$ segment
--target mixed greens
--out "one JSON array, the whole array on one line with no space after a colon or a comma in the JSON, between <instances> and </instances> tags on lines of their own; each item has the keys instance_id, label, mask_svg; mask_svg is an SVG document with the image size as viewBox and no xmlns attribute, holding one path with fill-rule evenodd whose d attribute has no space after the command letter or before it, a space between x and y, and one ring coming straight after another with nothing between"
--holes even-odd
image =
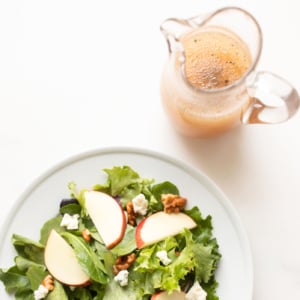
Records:
<instances>
[{"instance_id":1,"label":"mixed greens","mask_svg":"<svg viewBox=\"0 0 300 300\"><path fill-rule=\"evenodd\" d=\"M219 300L216 291L218 283L215 278L215 273L221 257L217 241L213 235L212 216L203 217L197 206L182 211L193 219L197 225L192 229L183 229L180 233L140 249L136 246L136 226L144 218L165 209L160 197L165 194L180 195L178 188L172 183L168 181L156 183L154 179L143 178L129 166L116 166L110 169L102 170L108 175L105 182L94 185L93 190L102 192L112 196L118 201L125 211L128 203L138 195L143 194L148 203L146 215L137 217L136 225L127 224L123 238L117 245L109 250L105 245L86 209L84 193L86 189L77 191L75 182L69 183L70 199L62 201L56 216L46 221L40 231L40 241L34 241L26 237L16 234L12 235L12 243L17 253L13 265L8 269L0 269L0 279L4 284L7 292L15 295L15 299L30 300L36 299L34 293L49 273L45 264L44 252L49 235L53 229L63 237L74 250L79 263L91 280L83 286L69 286L60 282L54 278L54 288L44 298L48 300L78 299L83 300L131 299L146 300L159 291L166 291L171 292L175 290L188 291L197 281L205 291L207 300ZM115 279L114 267L117 259L125 257L133 253L135 258L128 268L128 282L123 287ZM72 215L79 215L77 229L68 229L60 224L65 214ZM170 260L169 264L163 264L156 254L160 251L164 251ZM88 230L91 238L88 242L82 235L83 230Z\"/></svg>"}]
</instances>

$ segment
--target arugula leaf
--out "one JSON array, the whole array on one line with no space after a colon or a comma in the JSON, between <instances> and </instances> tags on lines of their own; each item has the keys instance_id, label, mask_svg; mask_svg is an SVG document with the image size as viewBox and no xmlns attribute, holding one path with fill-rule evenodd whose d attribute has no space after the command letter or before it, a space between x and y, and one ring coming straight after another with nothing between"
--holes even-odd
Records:
<instances>
[{"instance_id":1,"label":"arugula leaf","mask_svg":"<svg viewBox=\"0 0 300 300\"><path fill-rule=\"evenodd\" d=\"M84 203L85 203L84 194L88 189L83 189L79 191L81 192L77 192L76 187L76 183L72 181L73 182L69 182L68 187L70 191L70 196L75 199L78 200L79 204L81 208L81 216L87 216L88 214L86 211Z\"/></svg>"},{"instance_id":2,"label":"arugula leaf","mask_svg":"<svg viewBox=\"0 0 300 300\"><path fill-rule=\"evenodd\" d=\"M154 212L163 210L164 207L161 198L163 194L170 194L179 195L179 191L177 187L172 183L168 181L164 181L164 182L153 185L150 190L152 195L148 198L150 199L149 204L149 209L152 213Z\"/></svg>"},{"instance_id":3,"label":"arugula leaf","mask_svg":"<svg viewBox=\"0 0 300 300\"><path fill-rule=\"evenodd\" d=\"M30 282L25 273L20 272L20 270L15 266L12 267L7 270L1 269L0 270L0 279L4 284L7 292L11 293L17 290L21 291L22 290L30 289Z\"/></svg>"},{"instance_id":4,"label":"arugula leaf","mask_svg":"<svg viewBox=\"0 0 300 300\"><path fill-rule=\"evenodd\" d=\"M84 300L88 300L93 299L93 297L92 295L89 287L75 287L77 288L70 290L69 288L67 291L67 296L69 296L65 299ZM59 298L58 298L59 300L61 299ZM98 298L101 299L103 298Z\"/></svg>"},{"instance_id":5,"label":"arugula leaf","mask_svg":"<svg viewBox=\"0 0 300 300\"><path fill-rule=\"evenodd\" d=\"M168 181L164 181L164 182L154 185L153 185L151 190L156 199L160 200L162 194L171 194L178 195L180 194L178 188L172 183Z\"/></svg>"},{"instance_id":6,"label":"arugula leaf","mask_svg":"<svg viewBox=\"0 0 300 300\"><path fill-rule=\"evenodd\" d=\"M136 298L135 293L132 293L128 287L122 287L117 283L113 280L106 286L105 294L103 298L103 300L109 300L116 299L120 300L122 299L131 300L142 299L140 298Z\"/></svg>"},{"instance_id":7,"label":"arugula leaf","mask_svg":"<svg viewBox=\"0 0 300 300\"><path fill-rule=\"evenodd\" d=\"M19 255L29 259L39 264L44 264L44 245L22 236L21 235L13 234L12 238L12 242L15 248Z\"/></svg>"},{"instance_id":8,"label":"arugula leaf","mask_svg":"<svg viewBox=\"0 0 300 300\"><path fill-rule=\"evenodd\" d=\"M26 275L28 278L29 279L31 288L33 291L37 289L41 283L48 273L45 269L45 268L37 266L31 266L26 273Z\"/></svg>"},{"instance_id":9,"label":"arugula leaf","mask_svg":"<svg viewBox=\"0 0 300 300\"><path fill-rule=\"evenodd\" d=\"M32 290L28 289L24 289L20 290L17 290L15 294L15 300L34 300L34 296Z\"/></svg>"},{"instance_id":10,"label":"arugula leaf","mask_svg":"<svg viewBox=\"0 0 300 300\"><path fill-rule=\"evenodd\" d=\"M45 269L46 268L42 265L34 262L28 259L21 256L16 256L15 259L15 264L19 271L20 270L21 272L25 272L31 267L41 267Z\"/></svg>"},{"instance_id":11,"label":"arugula leaf","mask_svg":"<svg viewBox=\"0 0 300 300\"><path fill-rule=\"evenodd\" d=\"M84 240L83 238L74 235L68 232L63 232L62 235L72 246L78 259L78 261L83 269L91 278L93 280L100 283L105 284L107 283L109 279L107 275L107 272L103 264L99 258L91 248Z\"/></svg>"},{"instance_id":12,"label":"arugula leaf","mask_svg":"<svg viewBox=\"0 0 300 300\"><path fill-rule=\"evenodd\" d=\"M125 233L123 238L121 242L118 244L111 250L113 254L114 254L117 256L123 256L128 254L132 252L136 249L135 228L129 225L127 225Z\"/></svg>"},{"instance_id":13,"label":"arugula leaf","mask_svg":"<svg viewBox=\"0 0 300 300\"><path fill-rule=\"evenodd\" d=\"M66 231L66 229L60 225L62 218L61 214L45 222L40 231L40 243L44 245L46 245L47 240L49 236L51 230L54 229L59 233Z\"/></svg>"},{"instance_id":14,"label":"arugula leaf","mask_svg":"<svg viewBox=\"0 0 300 300\"><path fill-rule=\"evenodd\" d=\"M67 213L71 215L78 214L82 213L81 212L81 207L80 205L75 203L70 203L72 204L68 204L63 206L59 209L60 214L64 214Z\"/></svg>"},{"instance_id":15,"label":"arugula leaf","mask_svg":"<svg viewBox=\"0 0 300 300\"><path fill-rule=\"evenodd\" d=\"M73 181L72 181L68 183L68 187L70 191L70 196L73 198L78 199L79 197L78 193L76 189L76 183Z\"/></svg>"},{"instance_id":16,"label":"arugula leaf","mask_svg":"<svg viewBox=\"0 0 300 300\"><path fill-rule=\"evenodd\" d=\"M63 286L61 283L55 280L54 282L54 286L55 286L54 290L49 293L46 298L48 300L67 300L69 299Z\"/></svg>"}]
</instances>

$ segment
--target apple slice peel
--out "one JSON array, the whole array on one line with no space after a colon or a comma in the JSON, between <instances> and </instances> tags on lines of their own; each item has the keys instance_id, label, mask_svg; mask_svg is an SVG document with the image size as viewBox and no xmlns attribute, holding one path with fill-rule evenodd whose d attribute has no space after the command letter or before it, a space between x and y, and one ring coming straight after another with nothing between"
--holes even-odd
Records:
<instances>
[{"instance_id":1,"label":"apple slice peel","mask_svg":"<svg viewBox=\"0 0 300 300\"><path fill-rule=\"evenodd\" d=\"M138 248L140 249L144 247L158 242L170 236L176 235L183 231L186 228L191 229L197 226L196 222L192 218L186 214L181 212L177 213L166 213L162 211L159 211L147 217L141 221L138 225L136 229L136 243Z\"/></svg>"}]
</instances>

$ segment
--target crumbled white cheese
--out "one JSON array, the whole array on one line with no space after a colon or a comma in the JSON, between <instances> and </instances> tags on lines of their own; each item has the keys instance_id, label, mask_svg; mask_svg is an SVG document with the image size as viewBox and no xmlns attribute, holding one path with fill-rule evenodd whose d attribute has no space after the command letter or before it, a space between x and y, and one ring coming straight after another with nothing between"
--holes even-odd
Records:
<instances>
[{"instance_id":1,"label":"crumbled white cheese","mask_svg":"<svg viewBox=\"0 0 300 300\"><path fill-rule=\"evenodd\" d=\"M34 291L34 299L37 300L44 299L47 295L49 292L49 290L45 287L43 285L39 285L38 289Z\"/></svg>"},{"instance_id":2,"label":"crumbled white cheese","mask_svg":"<svg viewBox=\"0 0 300 300\"><path fill-rule=\"evenodd\" d=\"M185 299L190 300L206 300L207 293L202 288L199 283L200 282L195 282L193 286L190 289L187 294L186 293Z\"/></svg>"},{"instance_id":3,"label":"crumbled white cheese","mask_svg":"<svg viewBox=\"0 0 300 300\"><path fill-rule=\"evenodd\" d=\"M77 229L78 229L79 218L79 214L69 215L71 214L66 213L63 217L61 222L60 225L61 226L65 227L70 230Z\"/></svg>"},{"instance_id":4,"label":"crumbled white cheese","mask_svg":"<svg viewBox=\"0 0 300 300\"><path fill-rule=\"evenodd\" d=\"M129 272L126 270L121 270L114 278L114 280L120 284L120 286L126 286L128 283L128 278Z\"/></svg>"},{"instance_id":5,"label":"crumbled white cheese","mask_svg":"<svg viewBox=\"0 0 300 300\"><path fill-rule=\"evenodd\" d=\"M138 195L132 199L133 206L134 210L134 212L139 214L144 215L147 213L148 206L148 202L145 197L144 194L140 194Z\"/></svg>"},{"instance_id":6,"label":"crumbled white cheese","mask_svg":"<svg viewBox=\"0 0 300 300\"><path fill-rule=\"evenodd\" d=\"M168 256L166 251L164 250L160 251L159 250L156 254L156 255L164 265L167 265L171 263L172 261Z\"/></svg>"}]
</instances>

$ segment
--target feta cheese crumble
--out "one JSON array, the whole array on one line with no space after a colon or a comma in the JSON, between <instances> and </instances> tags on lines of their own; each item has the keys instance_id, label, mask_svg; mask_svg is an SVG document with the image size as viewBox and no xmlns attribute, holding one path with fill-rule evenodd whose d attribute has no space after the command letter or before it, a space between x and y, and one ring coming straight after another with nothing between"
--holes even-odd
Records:
<instances>
[{"instance_id":1,"label":"feta cheese crumble","mask_svg":"<svg viewBox=\"0 0 300 300\"><path fill-rule=\"evenodd\" d=\"M60 224L60 226L65 227L70 230L78 229L79 218L79 214L69 215L71 214L65 213Z\"/></svg>"},{"instance_id":2,"label":"feta cheese crumble","mask_svg":"<svg viewBox=\"0 0 300 300\"><path fill-rule=\"evenodd\" d=\"M142 215L146 215L148 207L148 202L143 194L140 194L138 195L132 199L133 206L134 210L134 212L139 214Z\"/></svg>"},{"instance_id":3,"label":"feta cheese crumble","mask_svg":"<svg viewBox=\"0 0 300 300\"><path fill-rule=\"evenodd\" d=\"M121 270L114 278L115 281L119 283L120 286L126 286L128 283L128 278L129 272L126 270Z\"/></svg>"},{"instance_id":4,"label":"feta cheese crumble","mask_svg":"<svg viewBox=\"0 0 300 300\"><path fill-rule=\"evenodd\" d=\"M168 256L166 251L164 250L160 251L159 250L156 254L156 255L164 265L167 265L171 263L172 261Z\"/></svg>"},{"instance_id":5,"label":"feta cheese crumble","mask_svg":"<svg viewBox=\"0 0 300 300\"><path fill-rule=\"evenodd\" d=\"M200 282L195 282L193 286L190 289L187 294L186 293L185 299L190 300L206 300L207 293L202 288L199 283Z\"/></svg>"},{"instance_id":6,"label":"feta cheese crumble","mask_svg":"<svg viewBox=\"0 0 300 300\"><path fill-rule=\"evenodd\" d=\"M44 299L47 295L49 291L45 286L41 285L39 285L38 289L34 291L34 299L37 300Z\"/></svg>"}]
</instances>

